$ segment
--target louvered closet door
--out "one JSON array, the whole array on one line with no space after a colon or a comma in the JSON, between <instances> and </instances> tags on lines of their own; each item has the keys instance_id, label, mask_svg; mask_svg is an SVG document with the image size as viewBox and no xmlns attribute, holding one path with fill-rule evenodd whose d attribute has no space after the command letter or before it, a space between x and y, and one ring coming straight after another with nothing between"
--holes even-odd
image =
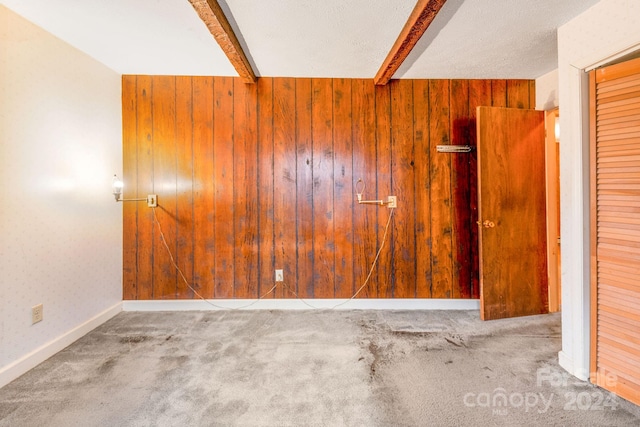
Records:
<instances>
[{"instance_id":1,"label":"louvered closet door","mask_svg":"<svg viewBox=\"0 0 640 427\"><path fill-rule=\"evenodd\" d=\"M640 58L591 72L592 206L592 259L597 260L592 267L592 355L591 366L597 384L635 403L640 405Z\"/></svg>"}]
</instances>

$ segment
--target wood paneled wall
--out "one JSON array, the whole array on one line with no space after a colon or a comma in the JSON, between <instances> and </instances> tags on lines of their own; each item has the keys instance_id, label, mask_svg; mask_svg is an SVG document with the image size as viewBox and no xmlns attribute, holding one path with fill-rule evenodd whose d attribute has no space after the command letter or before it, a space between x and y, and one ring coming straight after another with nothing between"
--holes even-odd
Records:
<instances>
[{"instance_id":1,"label":"wood paneled wall","mask_svg":"<svg viewBox=\"0 0 640 427\"><path fill-rule=\"evenodd\" d=\"M281 285L268 298L293 298L292 289L302 298L349 298L363 284L381 243L390 211L385 207L357 204L354 185L359 178L365 182L364 199L379 199L395 194L399 200L376 270L358 297L383 298L469 298L478 296L475 154L437 154L436 144L475 144L475 106L482 105L534 108L534 82L526 80L395 80L384 86L375 86L372 80L348 79L260 78L256 85L247 85L234 77L123 76L123 111L124 197L130 198L158 194L157 218L177 264L199 295L208 298L257 298L273 287L275 268L283 268L286 287ZM179 277L163 244L153 211L143 203L124 203L124 299L198 298Z\"/></svg>"}]
</instances>

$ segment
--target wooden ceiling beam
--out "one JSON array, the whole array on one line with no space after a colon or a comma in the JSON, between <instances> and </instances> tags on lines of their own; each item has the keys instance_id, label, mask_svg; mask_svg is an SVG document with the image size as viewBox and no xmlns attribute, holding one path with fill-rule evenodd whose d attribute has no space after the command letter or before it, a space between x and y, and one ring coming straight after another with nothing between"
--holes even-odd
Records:
<instances>
[{"instance_id":1,"label":"wooden ceiling beam","mask_svg":"<svg viewBox=\"0 0 640 427\"><path fill-rule=\"evenodd\" d=\"M223 11L216 0L189 0L201 19L205 24L232 64L242 80L246 83L255 83L257 79L256 75Z\"/></svg>"},{"instance_id":2,"label":"wooden ceiling beam","mask_svg":"<svg viewBox=\"0 0 640 427\"><path fill-rule=\"evenodd\" d=\"M377 85L386 85L405 60L443 6L446 0L419 0L405 25L376 75L373 82Z\"/></svg>"}]
</instances>

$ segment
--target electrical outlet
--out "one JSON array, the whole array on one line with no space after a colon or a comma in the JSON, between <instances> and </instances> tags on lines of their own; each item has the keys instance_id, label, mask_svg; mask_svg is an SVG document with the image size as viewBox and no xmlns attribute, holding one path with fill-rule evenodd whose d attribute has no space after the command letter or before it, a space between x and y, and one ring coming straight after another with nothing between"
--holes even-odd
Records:
<instances>
[{"instance_id":1,"label":"electrical outlet","mask_svg":"<svg viewBox=\"0 0 640 427\"><path fill-rule=\"evenodd\" d=\"M157 207L157 195L153 194L149 194L147 197L147 203L148 207Z\"/></svg>"},{"instance_id":2,"label":"electrical outlet","mask_svg":"<svg viewBox=\"0 0 640 427\"><path fill-rule=\"evenodd\" d=\"M38 323L39 322L43 320L43 304L39 304L37 305L32 307L32 324Z\"/></svg>"},{"instance_id":3,"label":"electrical outlet","mask_svg":"<svg viewBox=\"0 0 640 427\"><path fill-rule=\"evenodd\" d=\"M276 269L275 272L275 281L278 282L283 282L283 270L281 269Z\"/></svg>"},{"instance_id":4,"label":"electrical outlet","mask_svg":"<svg viewBox=\"0 0 640 427\"><path fill-rule=\"evenodd\" d=\"M388 208L397 208L397 196L388 196L387 205Z\"/></svg>"}]
</instances>

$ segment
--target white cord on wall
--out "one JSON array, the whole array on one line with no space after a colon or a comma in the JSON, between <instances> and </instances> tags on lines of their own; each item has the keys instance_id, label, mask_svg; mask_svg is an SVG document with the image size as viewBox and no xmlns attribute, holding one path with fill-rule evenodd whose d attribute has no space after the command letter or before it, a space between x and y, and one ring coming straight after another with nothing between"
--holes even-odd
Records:
<instances>
[{"instance_id":1,"label":"white cord on wall","mask_svg":"<svg viewBox=\"0 0 640 427\"><path fill-rule=\"evenodd\" d=\"M216 308L224 310L239 310L247 308L257 303L275 290L280 283L300 301L312 309L323 309L310 304L303 299L299 297L297 293L283 282L276 282L274 286L256 300L248 304L238 307L224 307L214 303L200 295L188 281L182 271L177 264L167 243L160 223L156 214L156 208L152 206L154 220L157 225L161 240L169 255L172 264L187 287L199 298L206 303ZM379 258L381 252L385 244L389 228L395 209L391 207L390 212L385 228L380 246L377 252L368 274L362 286L356 291L352 297L329 308L331 310L335 309L349 302L355 298L369 282Z\"/></svg>"}]
</instances>

